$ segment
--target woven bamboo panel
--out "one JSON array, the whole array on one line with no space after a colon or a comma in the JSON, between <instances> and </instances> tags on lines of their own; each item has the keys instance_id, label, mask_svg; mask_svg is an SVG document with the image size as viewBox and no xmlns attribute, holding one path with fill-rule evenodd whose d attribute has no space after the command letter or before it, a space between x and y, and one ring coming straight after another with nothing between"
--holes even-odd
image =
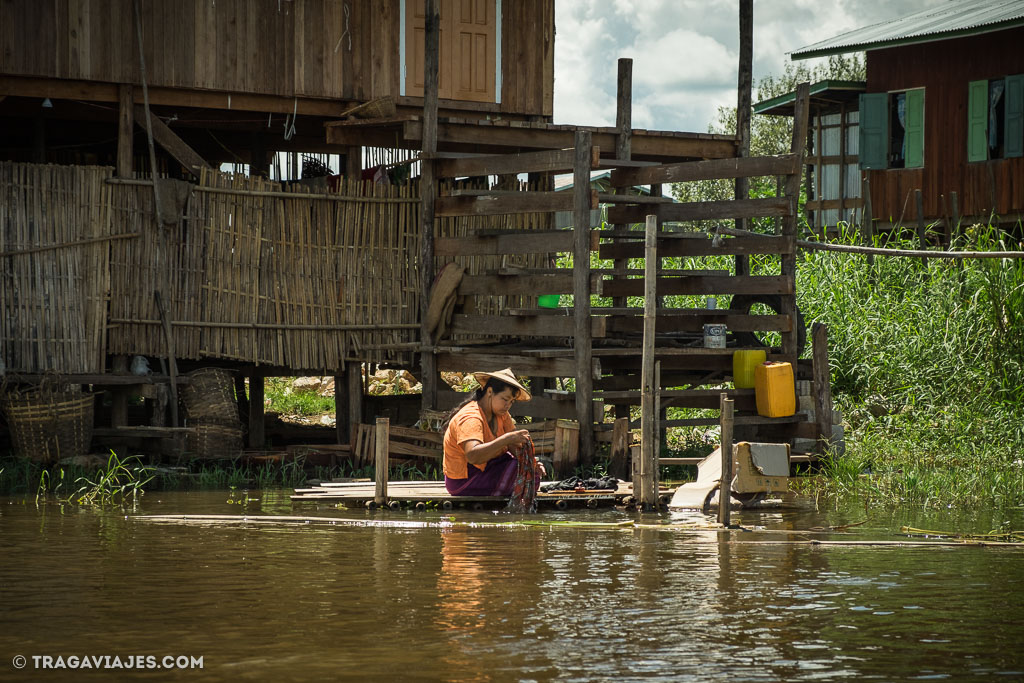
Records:
<instances>
[{"instance_id":1,"label":"woven bamboo panel","mask_svg":"<svg viewBox=\"0 0 1024 683\"><path fill-rule=\"evenodd\" d=\"M151 185L105 184L111 169L5 164L0 167L4 200L0 206L0 252L46 245L88 242L49 251L0 258L2 273L0 345L7 368L14 371L101 372L106 353L166 357L170 350L153 293L159 291L172 332L174 356L184 359L216 358L326 372L340 369L348 358L369 362L411 362L419 333L420 202L416 183L397 186L341 179L326 196L310 197L308 188L296 187L290 198L277 182L206 171L197 186L161 184L163 197L176 193L181 203L157 226ZM439 219L437 233L448 237L482 229L546 229L548 214ZM513 265L536 268L547 265L542 254L517 257L460 257L469 274L480 274ZM505 307L528 305L527 297L506 297L498 292L471 302L479 313L495 314ZM131 239L106 239L126 234L138 235Z\"/></svg>"},{"instance_id":2,"label":"woven bamboo panel","mask_svg":"<svg viewBox=\"0 0 1024 683\"><path fill-rule=\"evenodd\" d=\"M6 163L0 163L0 340L0 357L9 372L55 371L60 373L95 372L103 369L110 242L104 240L112 234L110 206L111 188L103 183L111 172L109 168ZM117 233L126 231L118 224Z\"/></svg>"},{"instance_id":3,"label":"woven bamboo panel","mask_svg":"<svg viewBox=\"0 0 1024 683\"><path fill-rule=\"evenodd\" d=\"M118 241L111 244L110 288L111 293L109 318L112 322L108 338L108 352L116 354L135 354L164 357L168 356L168 346L155 301L155 292L160 289L169 321L195 321L200 319L198 289L203 276L202 261L205 245L203 231L199 229L205 219L205 206L193 192L189 194L179 221L157 228L153 216L153 191L151 187L115 185L112 197L113 222L125 231L140 234L139 239ZM201 327L173 327L175 355L179 358L196 359L200 357Z\"/></svg>"}]
</instances>

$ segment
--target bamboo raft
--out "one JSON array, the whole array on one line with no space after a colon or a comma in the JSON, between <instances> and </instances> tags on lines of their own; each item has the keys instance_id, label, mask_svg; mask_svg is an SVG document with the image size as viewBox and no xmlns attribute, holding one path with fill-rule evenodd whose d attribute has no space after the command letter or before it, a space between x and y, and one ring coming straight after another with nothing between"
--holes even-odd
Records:
<instances>
[{"instance_id":1,"label":"bamboo raft","mask_svg":"<svg viewBox=\"0 0 1024 683\"><path fill-rule=\"evenodd\" d=\"M503 506L508 500L508 496L454 496L448 493L443 481L422 481L418 482L389 482L387 486L387 497L390 506L414 506L424 510L427 503L437 503L442 509L449 509L461 503L478 509ZM293 502L320 502L341 503L345 505L366 505L375 499L375 482L367 480L352 482L328 482L309 488L297 488L291 498ZM633 494L632 482L620 482L617 489L573 491L537 492L538 506L553 506L557 509L565 509L571 506L599 507L622 503ZM665 488L663 493L666 498L671 496L672 490Z\"/></svg>"}]
</instances>

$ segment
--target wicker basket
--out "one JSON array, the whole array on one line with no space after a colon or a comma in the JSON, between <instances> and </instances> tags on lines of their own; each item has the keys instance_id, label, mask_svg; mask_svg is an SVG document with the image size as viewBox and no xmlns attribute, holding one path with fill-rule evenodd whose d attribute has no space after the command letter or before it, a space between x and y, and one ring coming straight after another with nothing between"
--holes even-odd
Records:
<instances>
[{"instance_id":1,"label":"wicker basket","mask_svg":"<svg viewBox=\"0 0 1024 683\"><path fill-rule=\"evenodd\" d=\"M243 448L243 436L241 428L236 425L225 424L214 421L194 420L191 425L192 429L188 435L188 449L194 458L201 459L233 459L239 457Z\"/></svg>"},{"instance_id":2,"label":"wicker basket","mask_svg":"<svg viewBox=\"0 0 1024 683\"><path fill-rule=\"evenodd\" d=\"M234 391L234 377L231 372L218 368L203 368L187 374L189 381L182 386L181 397L186 409L187 416L193 420L201 420L205 422L215 422L226 425L240 425L240 419Z\"/></svg>"},{"instance_id":3,"label":"wicker basket","mask_svg":"<svg viewBox=\"0 0 1024 683\"><path fill-rule=\"evenodd\" d=\"M0 401L0 405L10 429L14 449L20 456L46 464L52 463L64 458L88 454L93 429L94 395L90 393L63 391L35 391L5 394Z\"/></svg>"}]
</instances>

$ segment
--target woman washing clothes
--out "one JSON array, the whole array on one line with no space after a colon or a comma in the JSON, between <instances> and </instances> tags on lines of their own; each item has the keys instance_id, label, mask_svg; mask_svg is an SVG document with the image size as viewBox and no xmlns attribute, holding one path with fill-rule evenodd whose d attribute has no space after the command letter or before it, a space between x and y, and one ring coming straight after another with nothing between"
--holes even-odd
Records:
<instances>
[{"instance_id":1,"label":"woman washing clothes","mask_svg":"<svg viewBox=\"0 0 1024 683\"><path fill-rule=\"evenodd\" d=\"M443 428L443 467L447 492L456 496L505 496L513 494L519 472L519 456L526 448L531 450L528 430L517 428L509 413L514 401L530 401L530 393L516 379L510 368L498 371L473 373L480 387L450 413ZM542 465L538 463L529 483L537 486L546 473Z\"/></svg>"}]
</instances>

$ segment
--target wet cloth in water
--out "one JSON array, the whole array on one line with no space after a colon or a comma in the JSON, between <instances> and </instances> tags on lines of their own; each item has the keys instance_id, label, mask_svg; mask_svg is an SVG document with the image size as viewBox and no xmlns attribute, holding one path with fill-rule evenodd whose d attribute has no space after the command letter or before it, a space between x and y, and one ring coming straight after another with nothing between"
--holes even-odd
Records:
<instances>
[{"instance_id":1,"label":"wet cloth in water","mask_svg":"<svg viewBox=\"0 0 1024 683\"><path fill-rule=\"evenodd\" d=\"M587 490L617 490L619 481L616 477L610 477L583 479L574 476L563 480L546 484L540 490L544 492L561 491L573 491L581 488Z\"/></svg>"},{"instance_id":2,"label":"wet cloth in water","mask_svg":"<svg viewBox=\"0 0 1024 683\"><path fill-rule=\"evenodd\" d=\"M536 512L536 496L539 480L538 464L534 454L534 447L532 441L527 441L519 454L515 456L517 463L517 475L506 512L531 514Z\"/></svg>"}]
</instances>

